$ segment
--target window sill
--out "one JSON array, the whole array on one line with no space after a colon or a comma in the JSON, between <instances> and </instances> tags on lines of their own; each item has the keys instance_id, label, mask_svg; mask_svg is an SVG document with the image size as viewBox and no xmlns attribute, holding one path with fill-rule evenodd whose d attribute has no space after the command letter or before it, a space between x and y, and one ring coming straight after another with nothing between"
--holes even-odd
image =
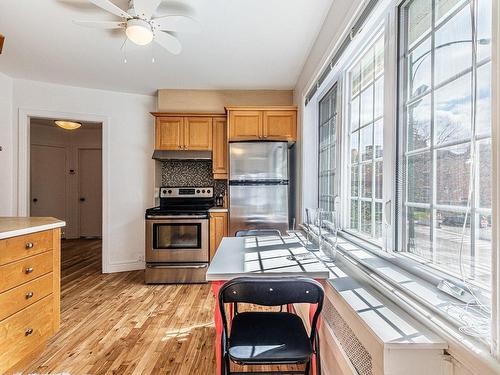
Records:
<instances>
[{"instance_id":1,"label":"window sill","mask_svg":"<svg viewBox=\"0 0 500 375\"><path fill-rule=\"evenodd\" d=\"M339 237L335 263L344 264L353 269L355 273L367 281L380 293L422 323L447 340L449 347L448 352L461 363L470 369L475 374L500 374L500 363L491 355L489 344L486 340L466 335L459 330L460 323L457 316L450 315L449 307L457 304L457 300L440 290L433 284L407 271L374 252L367 249L356 241L352 241L347 238Z\"/></svg>"}]
</instances>

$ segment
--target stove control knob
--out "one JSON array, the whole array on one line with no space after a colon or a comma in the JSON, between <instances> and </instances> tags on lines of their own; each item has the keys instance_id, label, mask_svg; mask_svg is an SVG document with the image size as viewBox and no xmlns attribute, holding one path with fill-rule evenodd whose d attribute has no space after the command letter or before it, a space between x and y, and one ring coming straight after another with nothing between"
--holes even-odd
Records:
<instances>
[{"instance_id":1,"label":"stove control knob","mask_svg":"<svg viewBox=\"0 0 500 375\"><path fill-rule=\"evenodd\" d=\"M196 193L200 193L200 192L199 188L197 191L196 189Z\"/></svg>"},{"instance_id":2,"label":"stove control knob","mask_svg":"<svg viewBox=\"0 0 500 375\"><path fill-rule=\"evenodd\" d=\"M202 193L205 193L205 189L204 190L203 188Z\"/></svg>"},{"instance_id":3,"label":"stove control knob","mask_svg":"<svg viewBox=\"0 0 500 375\"><path fill-rule=\"evenodd\" d=\"M172 190L168 190L168 194L172 194Z\"/></svg>"},{"instance_id":4,"label":"stove control knob","mask_svg":"<svg viewBox=\"0 0 500 375\"><path fill-rule=\"evenodd\" d=\"M206 193L207 192L209 195L210 193L210 189L207 189Z\"/></svg>"},{"instance_id":5,"label":"stove control knob","mask_svg":"<svg viewBox=\"0 0 500 375\"><path fill-rule=\"evenodd\" d=\"M162 191L163 194L166 194L166 190L164 188Z\"/></svg>"}]
</instances>

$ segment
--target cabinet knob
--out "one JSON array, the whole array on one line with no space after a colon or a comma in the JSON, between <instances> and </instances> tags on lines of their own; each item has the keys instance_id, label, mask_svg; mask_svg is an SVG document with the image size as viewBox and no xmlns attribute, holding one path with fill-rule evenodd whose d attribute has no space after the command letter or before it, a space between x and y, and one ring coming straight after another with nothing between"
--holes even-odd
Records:
<instances>
[{"instance_id":1,"label":"cabinet knob","mask_svg":"<svg viewBox=\"0 0 500 375\"><path fill-rule=\"evenodd\" d=\"M29 292L27 292L25 296L27 300L28 299L29 299L33 297L34 293L31 291Z\"/></svg>"},{"instance_id":2,"label":"cabinet knob","mask_svg":"<svg viewBox=\"0 0 500 375\"><path fill-rule=\"evenodd\" d=\"M27 249L29 249L33 248L34 244L31 242L27 242L25 245L26 250Z\"/></svg>"},{"instance_id":3,"label":"cabinet knob","mask_svg":"<svg viewBox=\"0 0 500 375\"><path fill-rule=\"evenodd\" d=\"M25 336L28 336L32 334L33 333L33 329L32 328L28 328L25 332Z\"/></svg>"},{"instance_id":4,"label":"cabinet knob","mask_svg":"<svg viewBox=\"0 0 500 375\"><path fill-rule=\"evenodd\" d=\"M28 274L32 273L34 270L32 267L29 267L25 269L25 273Z\"/></svg>"}]
</instances>

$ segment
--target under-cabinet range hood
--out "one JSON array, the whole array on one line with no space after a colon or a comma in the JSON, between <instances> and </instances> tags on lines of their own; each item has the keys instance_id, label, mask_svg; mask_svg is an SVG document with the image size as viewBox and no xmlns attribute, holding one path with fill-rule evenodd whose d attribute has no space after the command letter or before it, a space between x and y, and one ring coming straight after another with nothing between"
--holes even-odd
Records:
<instances>
[{"instance_id":1,"label":"under-cabinet range hood","mask_svg":"<svg viewBox=\"0 0 500 375\"><path fill-rule=\"evenodd\" d=\"M161 161L170 160L208 160L212 159L212 151L189 151L183 150L185 151L154 150L152 157L153 159Z\"/></svg>"}]
</instances>

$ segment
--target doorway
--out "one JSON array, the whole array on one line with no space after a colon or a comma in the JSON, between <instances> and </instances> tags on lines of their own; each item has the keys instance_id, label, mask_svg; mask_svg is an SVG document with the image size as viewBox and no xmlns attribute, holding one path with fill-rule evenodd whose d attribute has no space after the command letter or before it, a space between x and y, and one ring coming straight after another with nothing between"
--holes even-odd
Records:
<instances>
[{"instance_id":1,"label":"doorway","mask_svg":"<svg viewBox=\"0 0 500 375\"><path fill-rule=\"evenodd\" d=\"M79 128L70 130L59 127L55 122L56 119L31 117L29 122L30 146L30 190L29 198L30 216L51 216L65 221L67 227L63 228L61 249L63 262L68 263L72 260L80 262L87 256L93 259L97 257L102 261L102 144L102 123L82 122ZM81 249L82 254L77 258L71 256L77 249Z\"/></svg>"}]
</instances>

